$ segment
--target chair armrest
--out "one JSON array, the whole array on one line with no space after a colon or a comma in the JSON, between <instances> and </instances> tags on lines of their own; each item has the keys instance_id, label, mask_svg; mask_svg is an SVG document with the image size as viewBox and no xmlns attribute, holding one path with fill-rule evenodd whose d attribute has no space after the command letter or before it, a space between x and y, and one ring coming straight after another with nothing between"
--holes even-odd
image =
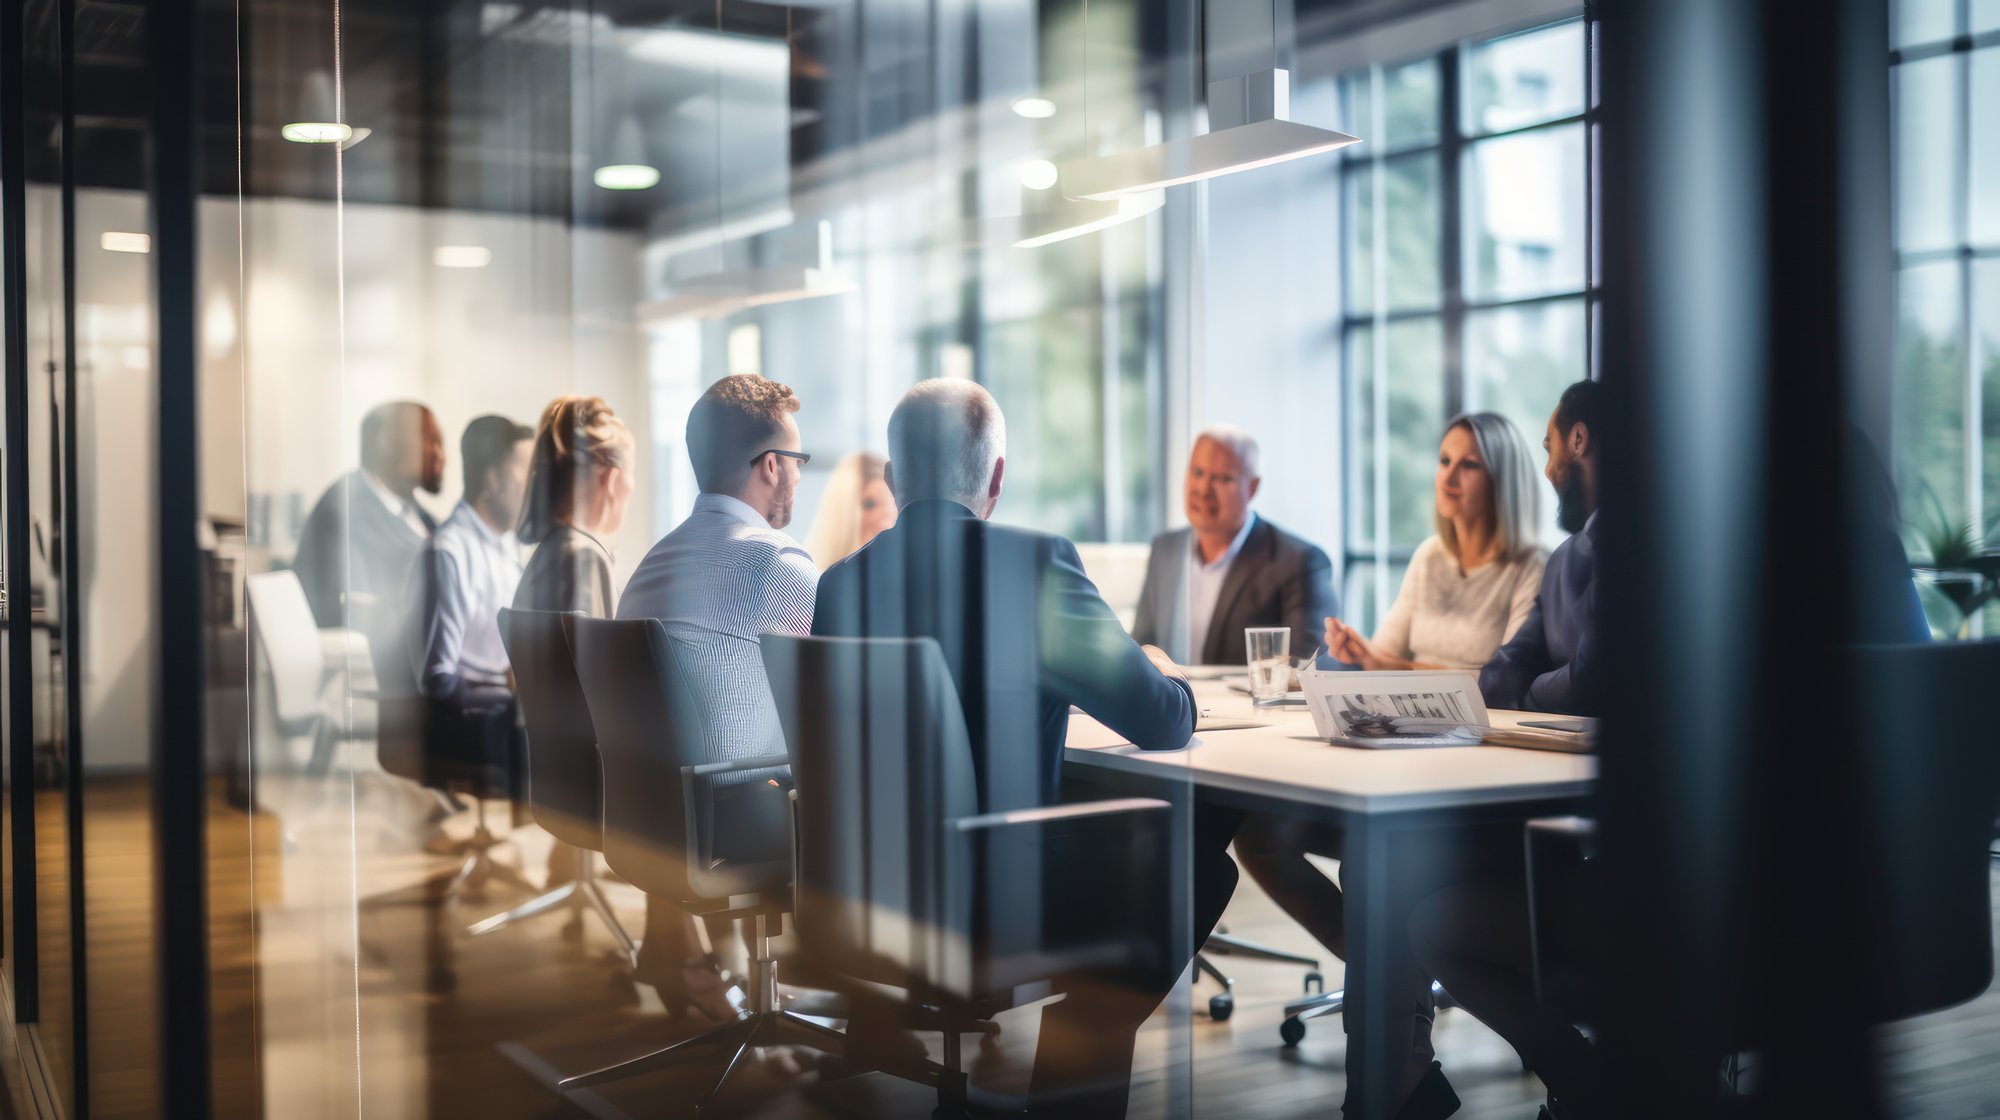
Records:
<instances>
[{"instance_id":1,"label":"chair armrest","mask_svg":"<svg viewBox=\"0 0 2000 1120\"><path fill-rule=\"evenodd\" d=\"M770 755L683 767L683 774L689 777L707 777L719 774L786 767L790 765L790 756L785 754Z\"/></svg>"},{"instance_id":2,"label":"chair armrest","mask_svg":"<svg viewBox=\"0 0 2000 1120\"><path fill-rule=\"evenodd\" d=\"M1050 806L1025 810L985 814L948 821L947 828L962 832L1007 827L1034 825L1060 821L1076 821L1149 809L1170 807L1167 802L1148 798L1128 798Z\"/></svg>"},{"instance_id":3,"label":"chair armrest","mask_svg":"<svg viewBox=\"0 0 2000 1120\"><path fill-rule=\"evenodd\" d=\"M792 861L788 780L722 782L728 776L789 768L789 755L776 754L680 767L680 813L690 882L705 894L738 893L751 889L771 889L789 880Z\"/></svg>"},{"instance_id":4,"label":"chair armrest","mask_svg":"<svg viewBox=\"0 0 2000 1120\"><path fill-rule=\"evenodd\" d=\"M961 945L965 952L946 952L936 972L950 989L970 994L1004 989L1084 968L1138 985L1152 983L1177 966L1165 959L1173 923L1173 815L1167 802L1148 797L1068 804L961 818L945 823L943 909L935 917L945 933L945 949Z\"/></svg>"}]
</instances>

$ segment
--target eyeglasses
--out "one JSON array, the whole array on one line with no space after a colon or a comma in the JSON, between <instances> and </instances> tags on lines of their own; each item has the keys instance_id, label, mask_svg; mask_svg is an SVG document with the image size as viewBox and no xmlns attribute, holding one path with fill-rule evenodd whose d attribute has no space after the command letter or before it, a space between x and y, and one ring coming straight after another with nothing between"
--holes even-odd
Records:
<instances>
[{"instance_id":1,"label":"eyeglasses","mask_svg":"<svg viewBox=\"0 0 2000 1120\"><path fill-rule=\"evenodd\" d=\"M812 457L809 453L772 448L758 453L749 461L754 465L766 454L781 456L798 460L802 468L810 463Z\"/></svg>"}]
</instances>

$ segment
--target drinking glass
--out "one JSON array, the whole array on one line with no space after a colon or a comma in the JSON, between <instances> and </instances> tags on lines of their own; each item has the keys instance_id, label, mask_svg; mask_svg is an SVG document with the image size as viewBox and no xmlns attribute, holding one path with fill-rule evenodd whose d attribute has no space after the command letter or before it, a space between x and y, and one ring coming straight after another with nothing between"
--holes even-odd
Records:
<instances>
[{"instance_id":1,"label":"drinking glass","mask_svg":"<svg viewBox=\"0 0 2000 1120\"><path fill-rule=\"evenodd\" d=\"M1255 706L1269 706L1283 703L1289 694L1294 672L1289 656L1290 627L1270 627L1266 628L1245 628L1247 663L1252 699Z\"/></svg>"}]
</instances>

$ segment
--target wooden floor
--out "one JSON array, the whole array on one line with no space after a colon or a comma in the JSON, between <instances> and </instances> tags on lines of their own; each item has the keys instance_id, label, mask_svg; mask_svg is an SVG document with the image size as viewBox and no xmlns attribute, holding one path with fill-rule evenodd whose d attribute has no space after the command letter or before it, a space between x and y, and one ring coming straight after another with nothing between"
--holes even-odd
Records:
<instances>
[{"instance_id":1,"label":"wooden floor","mask_svg":"<svg viewBox=\"0 0 2000 1120\"><path fill-rule=\"evenodd\" d=\"M285 806L284 827L232 828L260 849L232 854L263 889L229 894L215 917L234 929L216 942L215 967L229 989L218 1010L255 1049L232 1060L225 1115L280 1117L476 1117L657 1116L685 1114L717 1070L712 1066L625 1081L577 1104L561 1102L535 1074L578 1072L677 1040L692 1031L667 1021L649 991L636 991L610 957L612 939L591 920L577 930L546 916L488 937L469 938L463 926L526 897L506 890L445 905L423 903L405 888L452 864L411 844L423 804L385 779L364 777L311 790L271 791ZM1276 1032L1283 1003L1300 991L1303 970L1288 964L1223 959L1238 982L1236 1014L1226 1023L1211 1022L1203 1009L1214 988L1204 981L1155 1017L1141 1038L1132 1114L1219 1116L1233 1120L1336 1115L1343 1090L1343 1037L1336 1019L1317 1020L1297 1050L1282 1049ZM1884 1039L1895 1075L1895 1116L1938 1118L2000 1116L2000 991L1969 1005L1895 1027ZM878 1075L825 1083L808 1069L756 1068L741 1076L724 1102L728 1114L772 1118L927 1117L932 1100L924 1090ZM1532 1117L1543 1094L1537 1080L1520 1072L1511 1048L1461 1010L1441 1013L1436 1046L1469 1117ZM1001 1017L1000 1045L973 1065L975 1083L1005 1094L1023 1089L1039 1013L1030 1007ZM1313 953L1315 946L1246 881L1225 917L1232 933L1281 948ZM517 830L502 856L541 878L548 838L532 827ZM640 928L642 900L630 887L610 887L630 929ZM1340 984L1339 962L1327 958L1327 984Z\"/></svg>"}]
</instances>

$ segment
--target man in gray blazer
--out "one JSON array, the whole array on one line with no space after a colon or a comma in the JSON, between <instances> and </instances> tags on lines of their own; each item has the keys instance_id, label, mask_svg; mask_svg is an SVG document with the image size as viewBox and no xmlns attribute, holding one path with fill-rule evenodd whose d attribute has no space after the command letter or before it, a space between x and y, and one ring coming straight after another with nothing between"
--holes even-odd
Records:
<instances>
[{"instance_id":1,"label":"man in gray blazer","mask_svg":"<svg viewBox=\"0 0 2000 1120\"><path fill-rule=\"evenodd\" d=\"M1138 643L1160 646L1179 663L1243 665L1246 659L1245 627L1290 626L1293 658L1303 657L1317 648L1325 617L1340 615L1330 560L1321 549L1257 516L1249 508L1259 488L1259 444L1250 434L1230 427L1211 427L1198 434L1190 453L1184 496L1189 527L1163 533L1153 541L1133 634Z\"/></svg>"}]
</instances>

